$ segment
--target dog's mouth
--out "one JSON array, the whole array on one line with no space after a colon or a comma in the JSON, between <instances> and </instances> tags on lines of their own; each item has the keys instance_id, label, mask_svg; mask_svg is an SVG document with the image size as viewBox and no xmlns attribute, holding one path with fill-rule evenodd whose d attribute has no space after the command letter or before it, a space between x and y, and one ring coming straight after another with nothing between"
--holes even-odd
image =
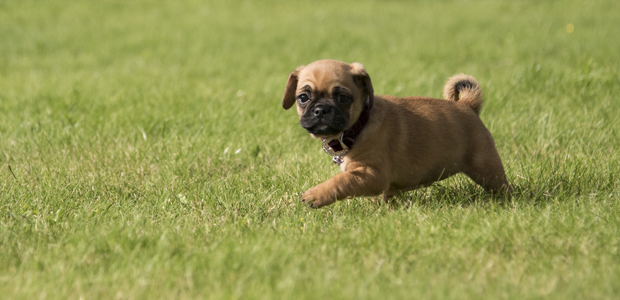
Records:
<instances>
[{"instance_id":1,"label":"dog's mouth","mask_svg":"<svg viewBox=\"0 0 620 300\"><path fill-rule=\"evenodd\" d=\"M348 118L346 116L339 108L326 105L317 105L308 109L307 109L300 119L300 125L311 134L318 137L327 137L336 135L344 130L348 122Z\"/></svg>"},{"instance_id":2,"label":"dog's mouth","mask_svg":"<svg viewBox=\"0 0 620 300\"><path fill-rule=\"evenodd\" d=\"M334 136L340 133L345 129L343 128L335 128L331 126L324 124L317 124L319 125L307 127L302 125L303 128L307 130L310 134L312 134L317 137L329 137Z\"/></svg>"}]
</instances>

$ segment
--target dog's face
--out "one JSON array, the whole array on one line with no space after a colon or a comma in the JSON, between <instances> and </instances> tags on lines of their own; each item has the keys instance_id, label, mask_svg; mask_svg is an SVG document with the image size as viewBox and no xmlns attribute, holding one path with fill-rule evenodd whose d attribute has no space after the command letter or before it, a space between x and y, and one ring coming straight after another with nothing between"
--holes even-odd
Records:
<instances>
[{"instance_id":1,"label":"dog's face","mask_svg":"<svg viewBox=\"0 0 620 300\"><path fill-rule=\"evenodd\" d=\"M319 60L307 66L302 66L290 73L282 102L284 109L288 109L296 103L297 110L300 120L300 125L304 128L314 137L335 137L353 125L357 120L367 101L372 108L373 102L373 90L370 78L361 64L357 63L349 64L333 60Z\"/></svg>"}]
</instances>

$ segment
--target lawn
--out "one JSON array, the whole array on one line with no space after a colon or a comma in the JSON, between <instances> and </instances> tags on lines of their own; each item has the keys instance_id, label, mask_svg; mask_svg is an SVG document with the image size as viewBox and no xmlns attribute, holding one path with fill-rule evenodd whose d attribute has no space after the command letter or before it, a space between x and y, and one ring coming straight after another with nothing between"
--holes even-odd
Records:
<instances>
[{"instance_id":1,"label":"lawn","mask_svg":"<svg viewBox=\"0 0 620 300\"><path fill-rule=\"evenodd\" d=\"M7 299L618 299L620 295L620 3L616 1L240 1L0 0L0 298ZM440 96L447 77L462 72L477 77L487 98L480 116L493 135L515 193L511 199L495 199L462 175L400 196L396 206L377 205L364 198L346 200L316 211L299 204L300 193L339 172L321 148L298 124L296 113L281 109L282 93L290 70L323 57L365 64L377 94Z\"/></svg>"}]
</instances>

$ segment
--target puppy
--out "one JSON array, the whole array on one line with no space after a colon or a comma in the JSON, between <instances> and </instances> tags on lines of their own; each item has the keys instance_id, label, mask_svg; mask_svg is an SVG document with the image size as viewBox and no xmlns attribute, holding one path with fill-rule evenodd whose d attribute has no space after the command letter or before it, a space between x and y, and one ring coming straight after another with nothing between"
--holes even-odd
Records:
<instances>
[{"instance_id":1,"label":"puppy","mask_svg":"<svg viewBox=\"0 0 620 300\"><path fill-rule=\"evenodd\" d=\"M461 172L489 191L496 193L511 193L512 189L507 181L501 160L491 135L478 116L483 100L480 86L473 77L461 74L450 78L444 88L444 100L425 97L399 97L374 95L371 79L360 62L350 64L333 60L321 60L298 68L289 75L282 102L283 109L289 109L295 104L301 125L314 138L322 138L324 150L333 157L333 161L340 166L342 172L330 179L303 192L301 201L316 209L350 197L382 195L385 201L400 193L426 186Z\"/></svg>"}]
</instances>

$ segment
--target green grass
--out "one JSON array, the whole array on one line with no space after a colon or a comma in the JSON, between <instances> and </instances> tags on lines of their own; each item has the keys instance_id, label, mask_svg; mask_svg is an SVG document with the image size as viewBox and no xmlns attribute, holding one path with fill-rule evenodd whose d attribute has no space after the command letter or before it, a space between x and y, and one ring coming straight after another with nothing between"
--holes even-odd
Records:
<instances>
[{"instance_id":1,"label":"green grass","mask_svg":"<svg viewBox=\"0 0 620 300\"><path fill-rule=\"evenodd\" d=\"M620 1L261 1L0 1L0 296L7 299L115 299L189 298L338 299L617 299L620 295L620 68ZM447 77L462 71L478 78L487 97L481 118L493 134L516 194L510 202L491 198L467 178L459 176L400 197L399 207L376 206L367 199L350 199L320 210L309 210L298 202L299 193L339 172L317 143L298 125L295 112L282 110L280 103L288 73L297 66L324 58L363 62L378 94L440 96Z\"/></svg>"}]
</instances>

